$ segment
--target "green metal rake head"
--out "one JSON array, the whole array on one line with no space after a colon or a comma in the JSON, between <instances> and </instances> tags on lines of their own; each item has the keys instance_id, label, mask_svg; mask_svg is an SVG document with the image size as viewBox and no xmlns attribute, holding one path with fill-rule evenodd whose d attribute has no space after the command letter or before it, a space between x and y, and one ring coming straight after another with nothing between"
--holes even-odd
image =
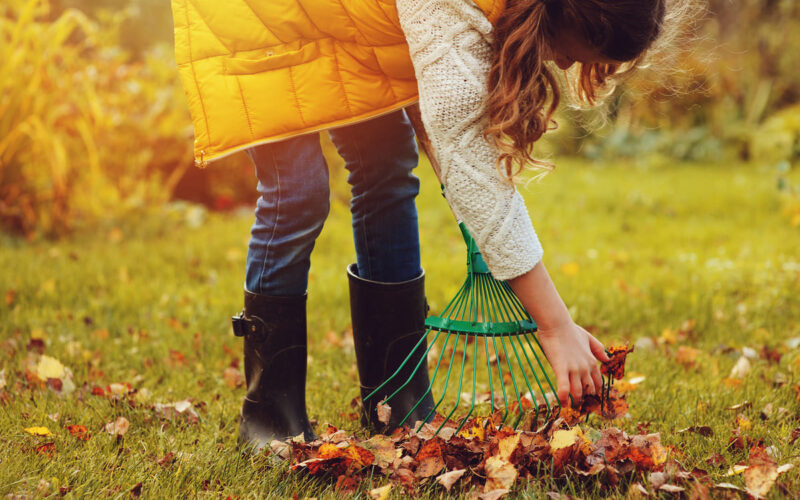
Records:
<instances>
[{"instance_id":1,"label":"green metal rake head","mask_svg":"<svg viewBox=\"0 0 800 500\"><path fill-rule=\"evenodd\" d=\"M478 407L488 402L492 413L499 409L503 411L501 425L512 415L515 430L529 409L534 413L534 423L541 418L547 420L560 412L561 406L556 395L556 389L545 369L541 347L535 335L537 326L506 282L496 280L489 271L474 240L463 223L458 223L468 250L466 281L439 316L430 316L425 322L427 330L393 375L364 399L374 397L386 385L396 377L410 360L419 360L413 370L428 369L427 363L432 365L430 384L415 406L406 414L400 425L415 423L406 421L427 395L434 391L441 394L429 414L420 424L417 430L434 416L444 401L447 394L455 392L455 402L436 431L437 434L456 412L462 401L469 405L468 410L461 419L456 432L462 428ZM386 404L412 380L413 374L384 400ZM425 348L427 336L433 336Z\"/></svg>"}]
</instances>

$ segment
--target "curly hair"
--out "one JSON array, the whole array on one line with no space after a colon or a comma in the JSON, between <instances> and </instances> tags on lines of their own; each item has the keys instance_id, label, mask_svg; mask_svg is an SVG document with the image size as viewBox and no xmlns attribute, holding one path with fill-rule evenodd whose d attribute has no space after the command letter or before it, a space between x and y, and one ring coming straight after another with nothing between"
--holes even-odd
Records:
<instances>
[{"instance_id":1,"label":"curly hair","mask_svg":"<svg viewBox=\"0 0 800 500\"><path fill-rule=\"evenodd\" d=\"M578 63L567 79L569 91L580 101L592 105L612 91L617 78L641 66L647 51L663 33L670 2L676 5L684 0L510 0L496 25L494 33L494 55L489 77L489 93L487 102L488 126L484 136L500 150L496 168L512 182L526 165L545 170L544 175L555 168L551 163L533 158L531 147L546 131L557 127L553 117L561 99L558 81L547 61L557 33L568 31L579 37L607 60L618 61L618 64L598 63Z\"/></svg>"}]
</instances>

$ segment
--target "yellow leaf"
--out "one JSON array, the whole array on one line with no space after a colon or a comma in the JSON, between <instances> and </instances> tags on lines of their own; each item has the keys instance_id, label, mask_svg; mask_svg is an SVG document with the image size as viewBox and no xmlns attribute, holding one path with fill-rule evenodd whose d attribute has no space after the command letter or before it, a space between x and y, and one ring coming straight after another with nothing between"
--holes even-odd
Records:
<instances>
[{"instance_id":1,"label":"yellow leaf","mask_svg":"<svg viewBox=\"0 0 800 500\"><path fill-rule=\"evenodd\" d=\"M46 340L46 335L42 328L35 328L30 331L31 332L30 336L32 340Z\"/></svg>"},{"instance_id":2,"label":"yellow leaf","mask_svg":"<svg viewBox=\"0 0 800 500\"><path fill-rule=\"evenodd\" d=\"M669 328L664 328L661 333L660 337L665 343L670 344L674 344L677 340L677 336L676 332Z\"/></svg>"},{"instance_id":3,"label":"yellow leaf","mask_svg":"<svg viewBox=\"0 0 800 500\"><path fill-rule=\"evenodd\" d=\"M34 427L24 428L24 432L25 431L32 435L37 436L49 436L53 434L48 428L40 426L36 426Z\"/></svg>"},{"instance_id":4,"label":"yellow leaf","mask_svg":"<svg viewBox=\"0 0 800 500\"><path fill-rule=\"evenodd\" d=\"M561 268L562 273L568 276L573 276L578 274L579 270L579 264L575 262L569 262L562 265Z\"/></svg>"},{"instance_id":5,"label":"yellow leaf","mask_svg":"<svg viewBox=\"0 0 800 500\"><path fill-rule=\"evenodd\" d=\"M50 378L61 379L65 374L65 368L63 364L56 359L46 355L42 355L36 367L37 376L42 380L46 380Z\"/></svg>"},{"instance_id":6,"label":"yellow leaf","mask_svg":"<svg viewBox=\"0 0 800 500\"><path fill-rule=\"evenodd\" d=\"M499 441L498 446L499 456L505 460L509 460L510 457L513 453L519 443L521 434L515 433L511 435L504 438Z\"/></svg>"},{"instance_id":7,"label":"yellow leaf","mask_svg":"<svg viewBox=\"0 0 800 500\"><path fill-rule=\"evenodd\" d=\"M577 426L567 430L558 430L553 433L550 442L551 450L555 450L568 447L574 444L577 438L582 435L581 428Z\"/></svg>"}]
</instances>

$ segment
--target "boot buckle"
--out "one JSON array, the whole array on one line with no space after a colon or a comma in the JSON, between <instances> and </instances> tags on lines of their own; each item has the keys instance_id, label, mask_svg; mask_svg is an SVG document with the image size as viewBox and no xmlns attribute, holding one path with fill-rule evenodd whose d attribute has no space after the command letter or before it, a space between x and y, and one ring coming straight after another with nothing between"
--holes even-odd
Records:
<instances>
[{"instance_id":1,"label":"boot buckle","mask_svg":"<svg viewBox=\"0 0 800 500\"><path fill-rule=\"evenodd\" d=\"M258 342L263 341L266 337L266 328L262 321L257 317L249 318L245 316L244 311L241 311L238 315L232 316L232 325L234 335L238 337L247 337L249 340Z\"/></svg>"}]
</instances>

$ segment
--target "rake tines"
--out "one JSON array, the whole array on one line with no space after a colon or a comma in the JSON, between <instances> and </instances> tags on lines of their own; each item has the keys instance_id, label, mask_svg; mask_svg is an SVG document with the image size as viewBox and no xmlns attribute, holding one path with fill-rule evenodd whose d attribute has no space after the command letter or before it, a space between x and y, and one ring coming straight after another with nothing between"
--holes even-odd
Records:
<instances>
[{"instance_id":1,"label":"rake tines","mask_svg":"<svg viewBox=\"0 0 800 500\"><path fill-rule=\"evenodd\" d=\"M534 423L542 417L546 420L560 410L555 388L542 363L543 352L535 334L537 326L512 291L508 283L496 280L490 273L472 237L464 225L459 223L468 250L467 277L460 289L439 316L431 316L426 321L426 332L396 371L379 387L364 399L372 397L397 376L410 359L419 359L413 370L428 369L422 363L436 358L427 390L399 424L403 425L416 408L435 387L440 396L423 422L430 420L444 402L449 389L455 388L455 403L436 431L437 434L459 408L462 399L467 399L469 410L460 420L456 432L461 429L485 398L483 389L487 389L492 415L501 403L504 411L501 424L505 423L515 402L519 414L512 425L516 429L529 407L534 411ZM397 390L386 398L387 403L411 381L413 373ZM465 375L471 390L463 394ZM459 379L450 384L455 366ZM423 347L428 335L434 335L427 347ZM444 337L441 349L436 347L440 337ZM483 343L483 349L479 350L478 343ZM422 356L416 351L424 349Z\"/></svg>"}]
</instances>

